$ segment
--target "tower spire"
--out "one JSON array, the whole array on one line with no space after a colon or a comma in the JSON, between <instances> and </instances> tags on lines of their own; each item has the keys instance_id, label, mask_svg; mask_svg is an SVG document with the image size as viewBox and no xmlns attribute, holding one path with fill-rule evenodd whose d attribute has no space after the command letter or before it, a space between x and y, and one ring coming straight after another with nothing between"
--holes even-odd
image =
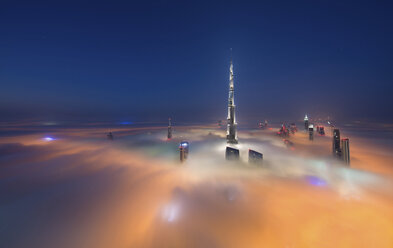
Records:
<instances>
[{"instance_id":1,"label":"tower spire","mask_svg":"<svg viewBox=\"0 0 393 248\"><path fill-rule=\"evenodd\" d=\"M231 53L230 67L229 80L229 88L228 107L227 128L227 142L233 144L237 144L238 142L237 137L237 133L236 129L237 125L235 117L235 113L234 94L234 76L233 71L232 52L232 48L230 49Z\"/></svg>"}]
</instances>

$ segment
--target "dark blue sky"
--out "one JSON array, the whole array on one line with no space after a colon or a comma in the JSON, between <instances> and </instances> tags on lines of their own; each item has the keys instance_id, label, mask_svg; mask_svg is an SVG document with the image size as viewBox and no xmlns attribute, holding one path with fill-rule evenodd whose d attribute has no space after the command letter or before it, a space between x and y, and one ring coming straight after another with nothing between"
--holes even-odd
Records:
<instances>
[{"instance_id":1,"label":"dark blue sky","mask_svg":"<svg viewBox=\"0 0 393 248\"><path fill-rule=\"evenodd\" d=\"M45 120L86 118L141 121L166 119L169 115L178 120L196 121L226 119L228 83L229 49L233 48L235 79L235 98L239 120L253 120L269 118L280 120L300 119L306 111L314 116L330 116L337 119L376 119L385 120L393 118L393 25L392 4L380 1L268 1L264 2L226 1L156 1L149 3L145 1L74 1L2 1L0 12L0 113L4 120L19 118L32 118Z\"/></svg>"}]
</instances>

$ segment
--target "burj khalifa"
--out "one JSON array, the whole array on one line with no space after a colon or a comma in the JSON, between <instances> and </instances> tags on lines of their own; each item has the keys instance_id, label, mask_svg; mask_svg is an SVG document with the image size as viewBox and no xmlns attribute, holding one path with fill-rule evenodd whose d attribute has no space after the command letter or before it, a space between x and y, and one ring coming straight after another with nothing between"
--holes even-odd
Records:
<instances>
[{"instance_id":1,"label":"burj khalifa","mask_svg":"<svg viewBox=\"0 0 393 248\"><path fill-rule=\"evenodd\" d=\"M231 61L230 65L229 84L229 90L228 107L227 128L227 143L236 144L238 143L237 134L237 125L235 117L235 113L234 94L234 80L233 69L232 58Z\"/></svg>"}]
</instances>

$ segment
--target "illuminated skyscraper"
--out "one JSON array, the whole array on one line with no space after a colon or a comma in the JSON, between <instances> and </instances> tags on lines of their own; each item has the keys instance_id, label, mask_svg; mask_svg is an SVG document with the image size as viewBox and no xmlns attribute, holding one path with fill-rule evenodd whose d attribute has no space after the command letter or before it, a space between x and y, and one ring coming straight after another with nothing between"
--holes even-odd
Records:
<instances>
[{"instance_id":1,"label":"illuminated skyscraper","mask_svg":"<svg viewBox=\"0 0 393 248\"><path fill-rule=\"evenodd\" d=\"M236 144L238 143L237 134L237 125L235 117L235 113L234 94L234 79L233 70L232 57L231 60L230 65L229 84L229 88L228 107L227 128L227 143Z\"/></svg>"},{"instance_id":2,"label":"illuminated skyscraper","mask_svg":"<svg viewBox=\"0 0 393 248\"><path fill-rule=\"evenodd\" d=\"M309 123L307 114L306 114L304 119L305 129L306 130L308 130L309 126Z\"/></svg>"},{"instance_id":3,"label":"illuminated skyscraper","mask_svg":"<svg viewBox=\"0 0 393 248\"><path fill-rule=\"evenodd\" d=\"M172 138L172 129L171 122L171 118L169 118L168 123L169 121L168 125L168 129L167 138L170 139Z\"/></svg>"},{"instance_id":4,"label":"illuminated skyscraper","mask_svg":"<svg viewBox=\"0 0 393 248\"><path fill-rule=\"evenodd\" d=\"M186 141L182 141L179 146L180 156L180 161L183 162L188 158L189 148L189 143Z\"/></svg>"},{"instance_id":5,"label":"illuminated skyscraper","mask_svg":"<svg viewBox=\"0 0 393 248\"><path fill-rule=\"evenodd\" d=\"M349 139L347 138L345 138L341 140L341 147L342 151L341 155L344 162L349 165L350 163L350 158L349 143Z\"/></svg>"},{"instance_id":6,"label":"illuminated skyscraper","mask_svg":"<svg viewBox=\"0 0 393 248\"><path fill-rule=\"evenodd\" d=\"M340 140L340 133L339 129L334 129L333 132L333 144L332 148L333 154L334 156L341 157Z\"/></svg>"},{"instance_id":7,"label":"illuminated skyscraper","mask_svg":"<svg viewBox=\"0 0 393 248\"><path fill-rule=\"evenodd\" d=\"M309 140L313 140L314 134L314 125L312 124L310 124L308 128L309 134Z\"/></svg>"}]
</instances>

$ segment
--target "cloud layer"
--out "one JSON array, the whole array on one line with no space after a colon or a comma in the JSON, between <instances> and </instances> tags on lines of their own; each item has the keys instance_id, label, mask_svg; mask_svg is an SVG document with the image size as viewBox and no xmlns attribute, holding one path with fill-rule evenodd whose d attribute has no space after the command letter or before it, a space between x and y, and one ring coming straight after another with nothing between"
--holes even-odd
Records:
<instances>
[{"instance_id":1,"label":"cloud layer","mask_svg":"<svg viewBox=\"0 0 393 248\"><path fill-rule=\"evenodd\" d=\"M308 141L306 134L300 132L290 138L294 145L294 149L288 149L280 138L275 136L273 131L244 130L239 133L241 160L236 163L226 162L224 158L225 143L223 130L201 127L177 127L172 141L165 140L165 128L154 128L112 129L116 139L112 142L105 138L106 128L53 129L49 135L54 140L47 140L48 134L39 132L0 138L0 246L5 247L392 247L393 243L393 175L391 147L381 147L355 136L351 138L351 169L331 157L331 137L316 137L313 142ZM264 153L264 163L258 167L247 164L247 152L251 148ZM190 157L184 164L178 162L178 142L187 139L190 143Z\"/></svg>"}]
</instances>

